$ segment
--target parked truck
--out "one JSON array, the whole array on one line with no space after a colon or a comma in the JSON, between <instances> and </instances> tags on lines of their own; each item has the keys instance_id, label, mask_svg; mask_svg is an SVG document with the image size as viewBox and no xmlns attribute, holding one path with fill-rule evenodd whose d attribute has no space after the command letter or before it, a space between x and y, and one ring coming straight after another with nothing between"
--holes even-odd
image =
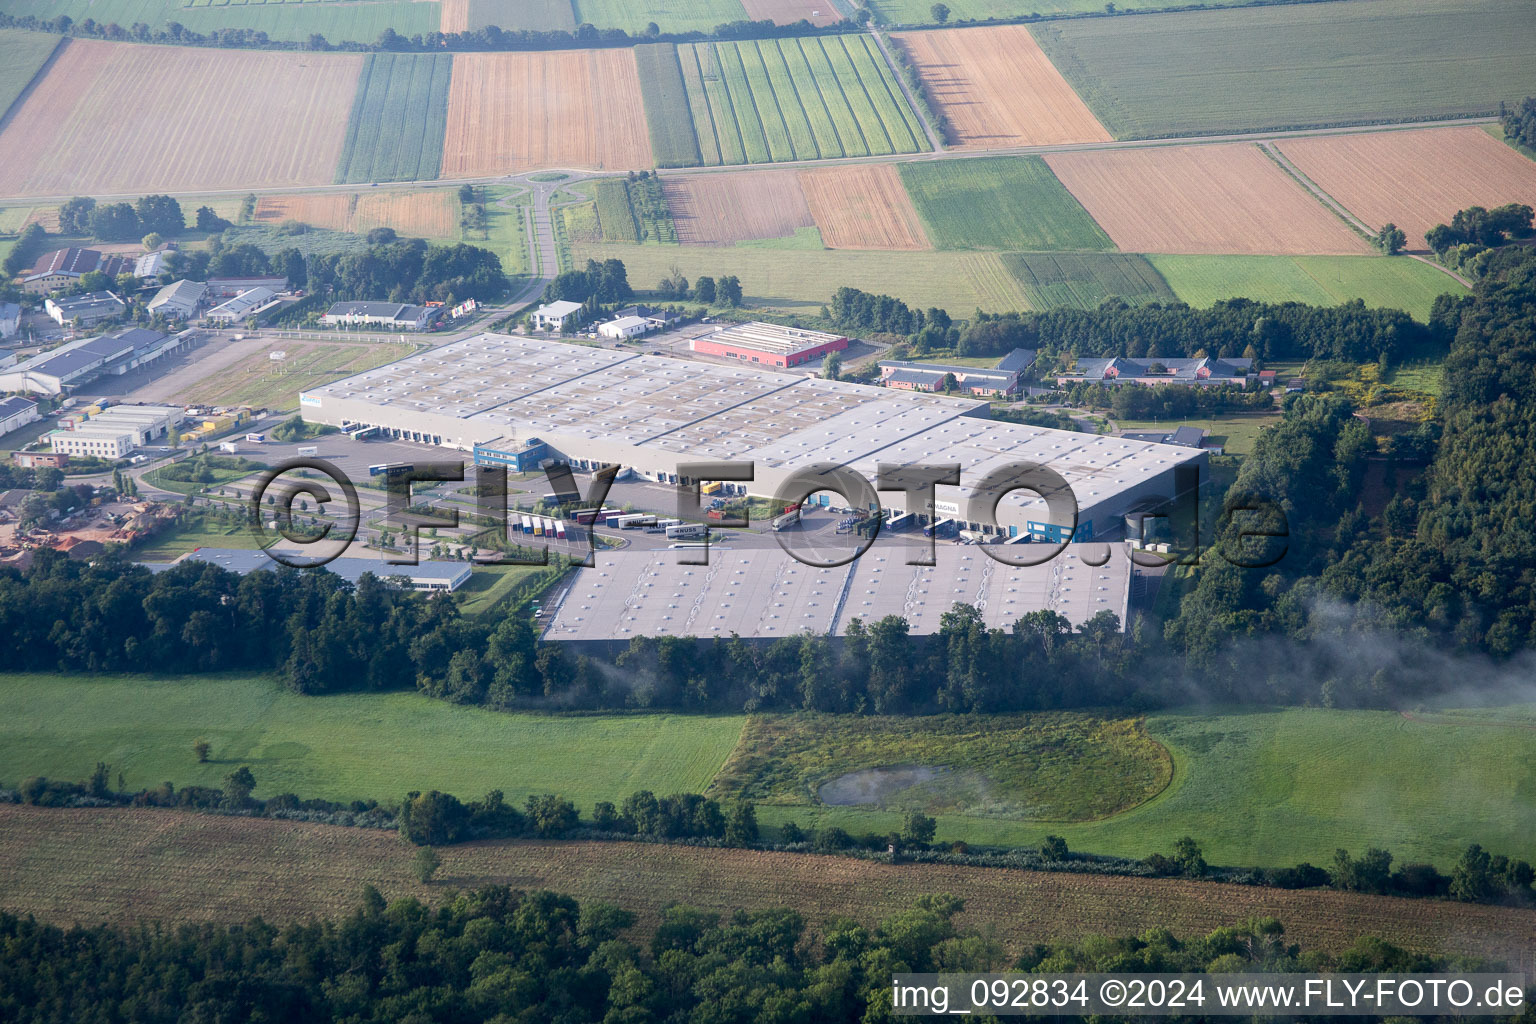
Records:
<instances>
[{"instance_id":1,"label":"parked truck","mask_svg":"<svg viewBox=\"0 0 1536 1024\"><path fill-rule=\"evenodd\" d=\"M678 540L694 538L702 538L707 535L708 527L703 524L685 523L666 527L666 539L671 540Z\"/></svg>"}]
</instances>

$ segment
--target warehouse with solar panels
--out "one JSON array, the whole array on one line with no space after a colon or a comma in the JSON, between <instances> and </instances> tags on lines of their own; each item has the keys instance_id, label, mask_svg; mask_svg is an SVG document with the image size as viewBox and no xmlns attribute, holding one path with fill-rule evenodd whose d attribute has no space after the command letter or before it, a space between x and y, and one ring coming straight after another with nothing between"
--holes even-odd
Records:
<instances>
[{"instance_id":1,"label":"warehouse with solar panels","mask_svg":"<svg viewBox=\"0 0 1536 1024\"><path fill-rule=\"evenodd\" d=\"M802 484L828 465L847 466L874 484L881 465L960 464L961 484L937 487L933 508L907 509L902 491L880 493L882 512L950 520L959 528L1014 538L1026 534L1048 541L1105 539L1122 536L1124 515L1195 487L1208 459L1204 452L1169 445L993 421L988 403L781 374L762 367L706 364L515 336L482 334L301 393L303 418L349 430L375 428L388 436L464 452L518 450L536 437L548 459L566 463L579 472L616 464L647 480L676 485L680 464L705 461L751 462L755 478L726 486L727 492L774 497L793 481L817 503L847 506L853 497ZM973 499L977 484L990 471L1022 462L1046 465L1065 481L1078 505L1077 526L1050 513L1042 496L1015 490L998 504L995 525Z\"/></svg>"}]
</instances>

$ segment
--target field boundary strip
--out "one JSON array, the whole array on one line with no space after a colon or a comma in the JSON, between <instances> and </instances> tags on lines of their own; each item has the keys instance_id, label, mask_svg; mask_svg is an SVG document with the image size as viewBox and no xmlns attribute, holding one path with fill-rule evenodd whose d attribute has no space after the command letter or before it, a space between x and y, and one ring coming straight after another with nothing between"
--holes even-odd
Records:
<instances>
[{"instance_id":1,"label":"field boundary strip","mask_svg":"<svg viewBox=\"0 0 1536 1024\"><path fill-rule=\"evenodd\" d=\"M9 125L12 119L37 87L49 73L70 41L70 37L60 36L47 57L12 101L0 115L0 132L4 131Z\"/></svg>"}]
</instances>

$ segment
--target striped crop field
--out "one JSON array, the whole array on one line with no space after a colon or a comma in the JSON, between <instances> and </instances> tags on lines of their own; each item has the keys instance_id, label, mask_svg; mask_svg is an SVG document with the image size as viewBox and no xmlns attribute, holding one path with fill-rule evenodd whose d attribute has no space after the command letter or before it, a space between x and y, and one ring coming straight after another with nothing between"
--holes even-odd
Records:
<instances>
[{"instance_id":1,"label":"striped crop field","mask_svg":"<svg viewBox=\"0 0 1536 1024\"><path fill-rule=\"evenodd\" d=\"M653 154L658 167L698 166L702 161L698 137L676 45L670 43L636 45L634 51Z\"/></svg>"},{"instance_id":2,"label":"striped crop field","mask_svg":"<svg viewBox=\"0 0 1536 1024\"><path fill-rule=\"evenodd\" d=\"M63 40L58 36L12 29L0 29L0 52L6 56L5 66L0 69L0 115L4 114L31 82Z\"/></svg>"},{"instance_id":3,"label":"striped crop field","mask_svg":"<svg viewBox=\"0 0 1536 1024\"><path fill-rule=\"evenodd\" d=\"M367 55L353 104L344 148L335 179L339 183L427 180L440 175L453 57L448 54L411 54L377 53Z\"/></svg>"},{"instance_id":4,"label":"striped crop field","mask_svg":"<svg viewBox=\"0 0 1536 1024\"><path fill-rule=\"evenodd\" d=\"M942 162L908 162L897 167L933 245L942 249L995 249L1016 251L1113 250L1114 244L1073 195L1058 181L1041 157L988 157Z\"/></svg>"},{"instance_id":5,"label":"striped crop field","mask_svg":"<svg viewBox=\"0 0 1536 1024\"><path fill-rule=\"evenodd\" d=\"M758 163L918 152L923 148L921 127L884 60L866 36L853 36L681 44L677 48L681 75L703 165ZM657 102L654 109L677 109Z\"/></svg>"},{"instance_id":6,"label":"striped crop field","mask_svg":"<svg viewBox=\"0 0 1536 1024\"><path fill-rule=\"evenodd\" d=\"M1065 307L1094 309L1107 298L1119 298L1134 305L1156 302L1176 302L1178 297L1155 267L1143 255L1119 253L1003 253L1000 258L1029 296L1031 307L1038 309Z\"/></svg>"}]
</instances>

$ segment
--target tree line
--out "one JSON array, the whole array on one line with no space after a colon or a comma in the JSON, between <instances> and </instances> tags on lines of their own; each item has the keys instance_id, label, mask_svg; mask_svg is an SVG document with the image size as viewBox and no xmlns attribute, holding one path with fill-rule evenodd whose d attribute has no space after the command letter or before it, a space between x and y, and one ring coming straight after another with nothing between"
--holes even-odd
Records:
<instances>
[{"instance_id":1,"label":"tree line","mask_svg":"<svg viewBox=\"0 0 1536 1024\"><path fill-rule=\"evenodd\" d=\"M892 973L937 971L1112 972L1423 972L1468 969L1466 961L1410 952L1364 933L1351 946L1331 955L1287 941L1283 924L1269 917L1184 938L1158 927L1133 936L1087 936L1072 942L1039 941L1011 957L995 935L957 925L965 900L948 894L914 896L910 905L869 924L834 915L813 933L802 913L784 908L741 909L727 915L682 904L664 909L655 924L637 928L633 911L542 890L521 893L501 885L452 893L436 908L409 896L390 903L370 884L347 915L279 926L254 918L242 924L61 927L0 912L0 1014L19 1024L65 1020L205 1021L332 1020L458 1024L534 1021L605 1024L878 1022L892 1019Z\"/></svg>"},{"instance_id":2,"label":"tree line","mask_svg":"<svg viewBox=\"0 0 1536 1024\"><path fill-rule=\"evenodd\" d=\"M1489 258L1488 254L1507 244L1513 239L1525 239L1531 237L1534 212L1531 206L1519 203L1510 203L1491 209L1474 206L1455 212L1450 224L1438 224L1425 233L1426 242L1442 263L1467 273L1476 278L1483 274Z\"/></svg>"}]
</instances>

